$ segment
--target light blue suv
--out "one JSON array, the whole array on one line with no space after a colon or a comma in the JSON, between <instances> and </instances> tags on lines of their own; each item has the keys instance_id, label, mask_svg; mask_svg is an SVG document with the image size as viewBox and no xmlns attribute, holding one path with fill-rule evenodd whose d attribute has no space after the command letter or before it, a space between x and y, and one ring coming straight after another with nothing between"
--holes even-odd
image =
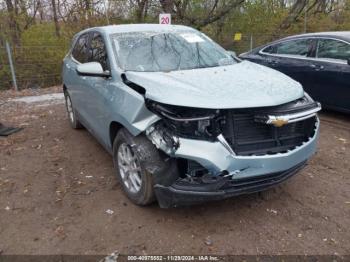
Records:
<instances>
[{"instance_id":1,"label":"light blue suv","mask_svg":"<svg viewBox=\"0 0 350 262\"><path fill-rule=\"evenodd\" d=\"M321 108L319 103L313 101L303 90L300 84L283 74L269 68L246 61L241 61L231 52L226 51L201 32L185 26L140 24L98 27L85 30L75 35L71 49L63 61L63 86L70 124L74 128L86 127L113 157L116 174L127 196L137 205L145 205L157 200L161 207L170 207L226 198L237 195L261 191L280 183L298 172L315 151L319 128L319 121L316 114Z\"/></svg>"}]
</instances>

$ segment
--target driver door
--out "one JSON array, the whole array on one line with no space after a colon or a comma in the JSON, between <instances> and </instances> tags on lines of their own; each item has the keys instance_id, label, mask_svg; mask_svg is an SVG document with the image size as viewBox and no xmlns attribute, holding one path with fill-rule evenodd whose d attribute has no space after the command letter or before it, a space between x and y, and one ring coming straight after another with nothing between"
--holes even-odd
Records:
<instances>
[{"instance_id":1,"label":"driver door","mask_svg":"<svg viewBox=\"0 0 350 262\"><path fill-rule=\"evenodd\" d=\"M111 89L111 77L93 76L84 76L86 88L85 99L85 106L88 117L89 126L91 130L101 143L105 145L109 144L109 140L105 139L109 137L109 125L108 121L109 117L108 105L110 101L108 101L110 89ZM88 62L96 62L100 63L104 71L110 71L110 66L103 36L98 32L91 32L89 48L89 53Z\"/></svg>"},{"instance_id":2,"label":"driver door","mask_svg":"<svg viewBox=\"0 0 350 262\"><path fill-rule=\"evenodd\" d=\"M315 40L311 38L297 38L299 39L286 40L269 46L262 50L262 53L265 57L265 65L277 70L289 76L302 84L305 90L308 90L312 81L310 74L311 70L309 57L315 44Z\"/></svg>"}]
</instances>

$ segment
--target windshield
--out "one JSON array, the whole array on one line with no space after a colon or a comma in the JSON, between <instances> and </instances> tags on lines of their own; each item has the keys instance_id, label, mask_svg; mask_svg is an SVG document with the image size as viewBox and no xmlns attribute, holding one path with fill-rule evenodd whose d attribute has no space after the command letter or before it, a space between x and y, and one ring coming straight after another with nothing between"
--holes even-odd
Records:
<instances>
[{"instance_id":1,"label":"windshield","mask_svg":"<svg viewBox=\"0 0 350 262\"><path fill-rule=\"evenodd\" d=\"M230 54L202 33L191 31L181 31L179 32L143 32L121 33L112 35L112 39L116 50L118 62L122 69L128 71L143 71L148 72L186 70L191 69L212 67L235 64L236 62Z\"/></svg>"}]
</instances>

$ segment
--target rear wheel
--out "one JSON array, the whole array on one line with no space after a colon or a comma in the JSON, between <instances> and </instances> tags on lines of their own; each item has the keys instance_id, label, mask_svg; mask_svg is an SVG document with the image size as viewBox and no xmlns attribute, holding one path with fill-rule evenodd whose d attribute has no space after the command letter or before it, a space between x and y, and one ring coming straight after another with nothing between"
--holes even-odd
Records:
<instances>
[{"instance_id":1,"label":"rear wheel","mask_svg":"<svg viewBox=\"0 0 350 262\"><path fill-rule=\"evenodd\" d=\"M68 119L72 128L77 129L79 129L83 127L77 118L76 115L71 99L67 91L64 92L66 108L68 116Z\"/></svg>"},{"instance_id":2,"label":"rear wheel","mask_svg":"<svg viewBox=\"0 0 350 262\"><path fill-rule=\"evenodd\" d=\"M114 141L113 148L113 159L117 177L120 182L125 193L131 201L138 205L147 205L155 201L153 186L153 182L152 175L146 170L136 149L137 148L135 139L126 129L122 128L118 133Z\"/></svg>"}]
</instances>

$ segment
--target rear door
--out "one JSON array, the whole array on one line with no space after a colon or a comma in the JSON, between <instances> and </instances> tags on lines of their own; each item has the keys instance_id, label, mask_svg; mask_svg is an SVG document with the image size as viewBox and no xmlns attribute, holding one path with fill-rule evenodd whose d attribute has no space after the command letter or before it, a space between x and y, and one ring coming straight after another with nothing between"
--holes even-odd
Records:
<instances>
[{"instance_id":1,"label":"rear door","mask_svg":"<svg viewBox=\"0 0 350 262\"><path fill-rule=\"evenodd\" d=\"M350 66L347 61L350 57L350 44L342 40L323 38L319 38L317 42L317 46L315 54L315 58L311 65L312 71L313 86L312 93L315 98L316 98L326 106L337 109L350 110Z\"/></svg>"},{"instance_id":2,"label":"rear door","mask_svg":"<svg viewBox=\"0 0 350 262\"><path fill-rule=\"evenodd\" d=\"M84 99L86 86L85 79L78 75L76 70L78 65L82 63L86 63L88 60L88 51L89 33L85 33L78 37L77 41L76 41L71 54L70 58L65 66L69 69L69 75L68 79L69 83L69 93L71 97L73 105L79 116L80 120L82 120L84 124L87 113L86 112L86 104Z\"/></svg>"}]
</instances>

